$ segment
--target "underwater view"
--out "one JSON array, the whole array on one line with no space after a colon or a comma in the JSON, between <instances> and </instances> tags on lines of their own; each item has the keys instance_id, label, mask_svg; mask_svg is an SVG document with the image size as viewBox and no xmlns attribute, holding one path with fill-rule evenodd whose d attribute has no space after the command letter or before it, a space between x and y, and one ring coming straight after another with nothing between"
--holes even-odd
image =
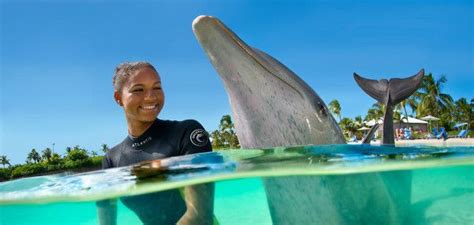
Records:
<instances>
[{"instance_id":1,"label":"underwater view","mask_svg":"<svg viewBox=\"0 0 474 225\"><path fill-rule=\"evenodd\" d=\"M160 215L160 204L141 208L141 214L130 209L130 201L152 202L153 195L166 195L187 186L211 182L215 183L214 204L214 224L284 224L289 221L308 221L319 224L469 224L474 222L474 147L394 147L359 145L327 145L269 149L229 150L170 158L161 161L163 168L159 170L148 169L144 164L78 174L63 174L19 179L0 184L0 202L1 224L98 224L97 203L107 199L117 199L117 224L142 224L139 214ZM166 207L178 210L178 203Z\"/></svg>"}]
</instances>

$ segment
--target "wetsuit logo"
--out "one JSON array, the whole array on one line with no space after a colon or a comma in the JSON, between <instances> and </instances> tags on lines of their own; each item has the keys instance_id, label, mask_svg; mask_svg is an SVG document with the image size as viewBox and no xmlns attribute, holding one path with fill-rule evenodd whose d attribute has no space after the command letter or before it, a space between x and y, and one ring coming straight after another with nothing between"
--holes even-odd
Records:
<instances>
[{"instance_id":1,"label":"wetsuit logo","mask_svg":"<svg viewBox=\"0 0 474 225\"><path fill-rule=\"evenodd\" d=\"M190 140L195 146L202 147L209 143L208 133L205 130L201 129L197 129L193 131L190 136Z\"/></svg>"},{"instance_id":2,"label":"wetsuit logo","mask_svg":"<svg viewBox=\"0 0 474 225\"><path fill-rule=\"evenodd\" d=\"M132 146L132 148L138 149L138 148L152 140L152 137L148 137L142 141L133 143Z\"/></svg>"}]
</instances>

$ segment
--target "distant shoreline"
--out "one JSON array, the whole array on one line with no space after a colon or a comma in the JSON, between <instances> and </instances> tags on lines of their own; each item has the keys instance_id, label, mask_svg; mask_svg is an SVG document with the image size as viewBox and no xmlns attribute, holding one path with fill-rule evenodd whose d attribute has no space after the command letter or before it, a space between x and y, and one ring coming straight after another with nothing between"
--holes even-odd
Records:
<instances>
[{"instance_id":1,"label":"distant shoreline","mask_svg":"<svg viewBox=\"0 0 474 225\"><path fill-rule=\"evenodd\" d=\"M439 139L423 139L405 140L401 140L395 141L395 146L400 146L398 147L407 146L413 146L420 145L438 147L446 147L467 146L474 146L474 138L448 138L447 140Z\"/></svg>"}]
</instances>

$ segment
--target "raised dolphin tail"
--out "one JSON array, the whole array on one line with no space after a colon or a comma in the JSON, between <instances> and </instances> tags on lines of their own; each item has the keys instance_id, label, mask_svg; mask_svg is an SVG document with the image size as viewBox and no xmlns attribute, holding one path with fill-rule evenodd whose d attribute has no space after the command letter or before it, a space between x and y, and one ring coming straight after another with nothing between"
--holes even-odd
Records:
<instances>
[{"instance_id":1,"label":"raised dolphin tail","mask_svg":"<svg viewBox=\"0 0 474 225\"><path fill-rule=\"evenodd\" d=\"M424 69L421 69L417 74L410 77L401 79L399 78L394 78L389 80L383 79L378 81L364 78L355 73L354 74L354 78L360 87L369 95L385 106L385 111L383 129L382 144L394 144L393 121L393 107L414 93L420 86L424 76Z\"/></svg>"},{"instance_id":2,"label":"raised dolphin tail","mask_svg":"<svg viewBox=\"0 0 474 225\"><path fill-rule=\"evenodd\" d=\"M421 69L418 73L410 77L402 79L398 78L394 78L389 81L390 85L390 96L391 102L394 106L395 105L399 103L413 94L420 86L422 82L424 75L424 69Z\"/></svg>"},{"instance_id":3,"label":"raised dolphin tail","mask_svg":"<svg viewBox=\"0 0 474 225\"><path fill-rule=\"evenodd\" d=\"M354 78L358 85L370 96L375 99L382 104L386 102L387 93L388 87L388 80L384 79L377 81L379 80L373 80L361 77L361 76L356 73L354 73Z\"/></svg>"},{"instance_id":4,"label":"raised dolphin tail","mask_svg":"<svg viewBox=\"0 0 474 225\"><path fill-rule=\"evenodd\" d=\"M421 69L418 73L410 77L401 79L397 78L390 79L390 81L383 79L378 81L365 78L362 77L356 73L354 73L354 78L357 83L367 94L375 99L380 103L385 104L389 97L390 102L392 105L396 105L408 97L416 91L419 87L423 78L424 74L424 69Z\"/></svg>"}]
</instances>

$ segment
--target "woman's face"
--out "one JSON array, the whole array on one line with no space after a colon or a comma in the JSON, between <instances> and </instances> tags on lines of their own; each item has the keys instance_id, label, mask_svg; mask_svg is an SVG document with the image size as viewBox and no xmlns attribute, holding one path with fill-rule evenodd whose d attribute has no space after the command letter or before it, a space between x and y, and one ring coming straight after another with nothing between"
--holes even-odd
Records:
<instances>
[{"instance_id":1,"label":"woman's face","mask_svg":"<svg viewBox=\"0 0 474 225\"><path fill-rule=\"evenodd\" d=\"M164 93L161 86L161 81L159 75L151 68L146 67L137 71L129 77L124 84L120 92L115 92L114 96L116 100L124 109L128 121L134 123L145 123L154 121L163 107L164 103Z\"/></svg>"}]
</instances>

